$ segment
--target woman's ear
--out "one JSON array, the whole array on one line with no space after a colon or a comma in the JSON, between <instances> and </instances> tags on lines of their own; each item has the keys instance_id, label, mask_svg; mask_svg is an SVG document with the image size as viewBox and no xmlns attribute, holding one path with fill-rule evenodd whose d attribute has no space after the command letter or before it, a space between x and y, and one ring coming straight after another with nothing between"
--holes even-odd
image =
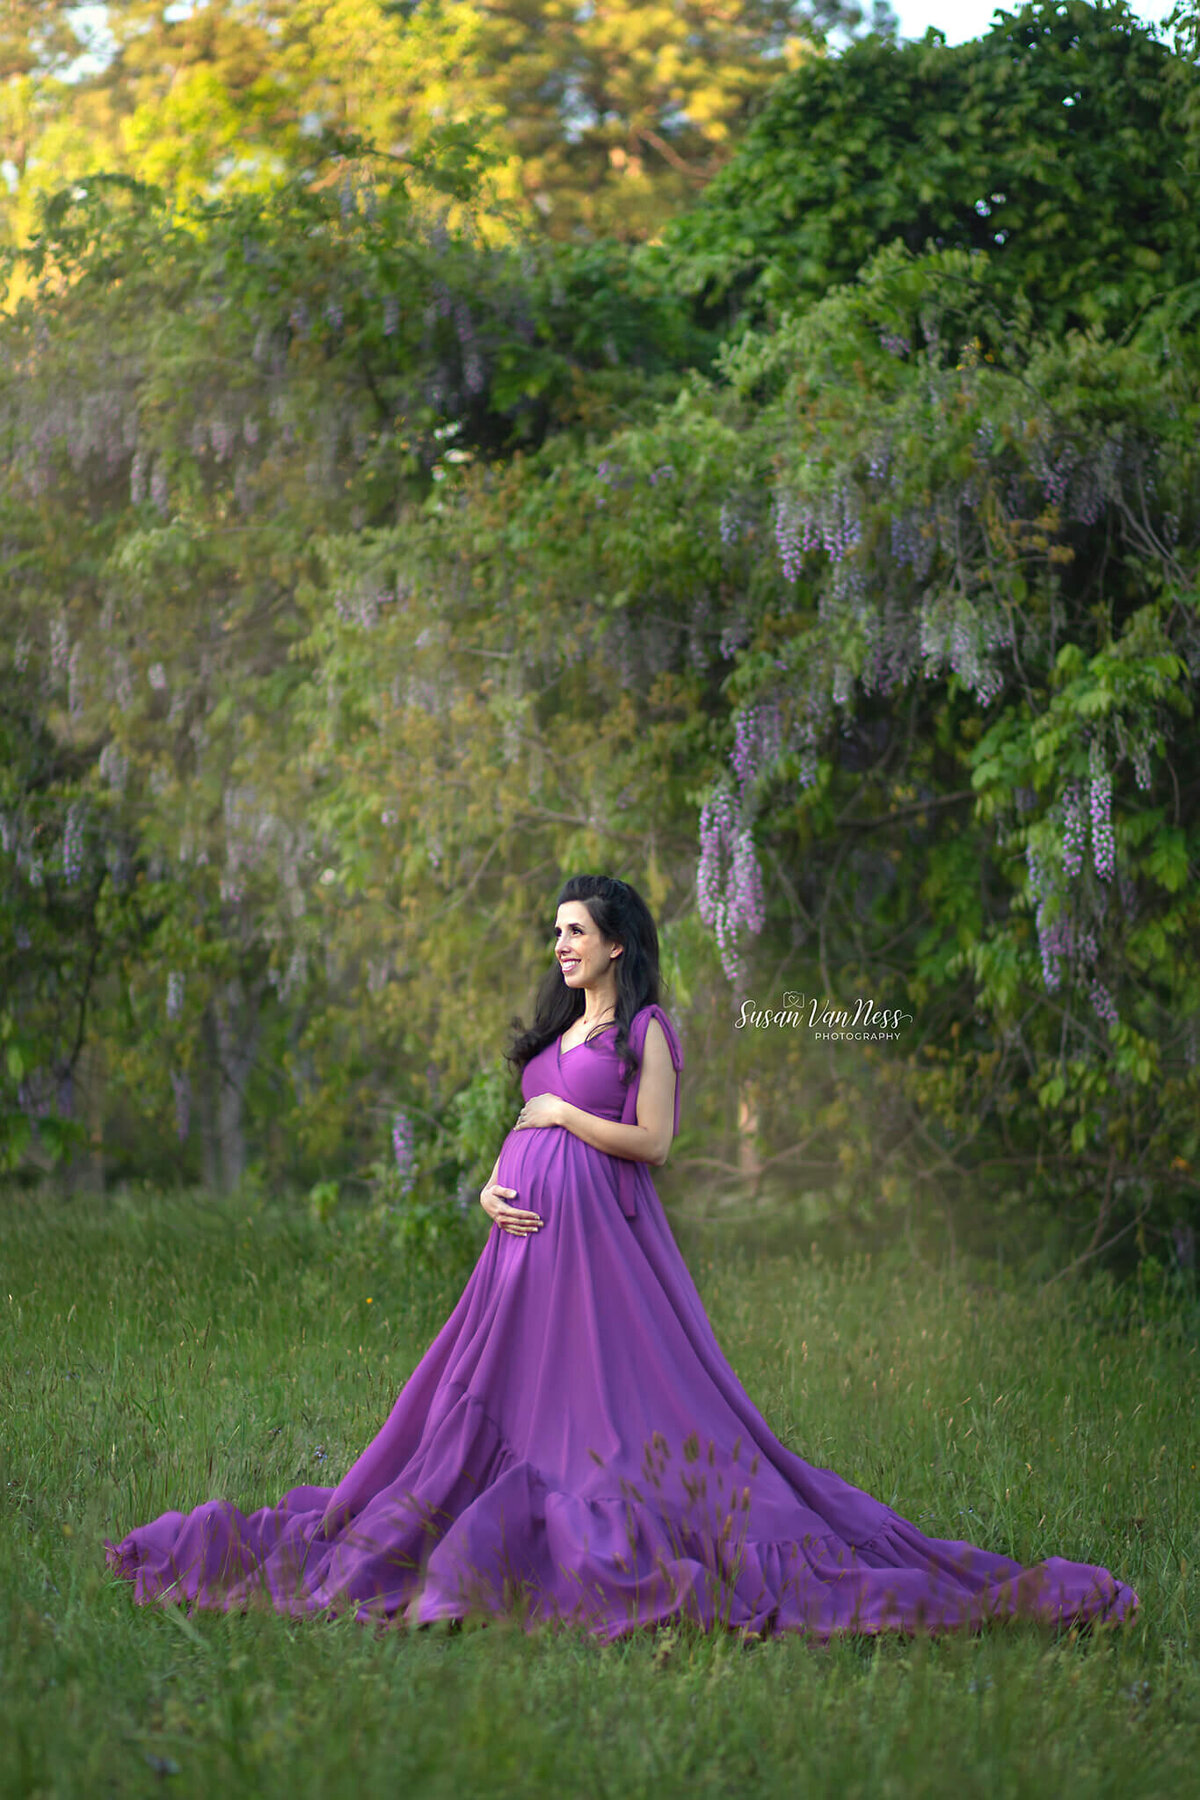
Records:
<instances>
[{"instance_id":1,"label":"woman's ear","mask_svg":"<svg viewBox=\"0 0 1200 1800\"><path fill-rule=\"evenodd\" d=\"M620 944L613 944L610 949L610 960L611 960L623 953L624 946Z\"/></svg>"}]
</instances>

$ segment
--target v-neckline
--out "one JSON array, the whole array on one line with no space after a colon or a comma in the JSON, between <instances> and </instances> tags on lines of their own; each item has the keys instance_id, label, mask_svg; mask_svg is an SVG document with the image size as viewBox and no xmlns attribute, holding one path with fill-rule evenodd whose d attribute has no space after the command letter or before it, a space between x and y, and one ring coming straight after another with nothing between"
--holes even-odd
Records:
<instances>
[{"instance_id":1,"label":"v-neckline","mask_svg":"<svg viewBox=\"0 0 1200 1800\"><path fill-rule=\"evenodd\" d=\"M560 1060L565 1056L592 1043L593 1039L590 1034L578 1043L565 1049L563 1048L562 1039L564 1032L557 1041L558 1056ZM600 1030L605 1031L616 1026L616 1020L606 1021Z\"/></svg>"}]
</instances>

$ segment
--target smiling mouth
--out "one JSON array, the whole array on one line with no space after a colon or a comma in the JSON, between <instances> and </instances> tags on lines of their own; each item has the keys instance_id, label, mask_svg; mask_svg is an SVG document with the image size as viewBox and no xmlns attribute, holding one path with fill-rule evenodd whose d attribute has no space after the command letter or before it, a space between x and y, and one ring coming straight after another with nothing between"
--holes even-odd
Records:
<instances>
[{"instance_id":1,"label":"smiling mouth","mask_svg":"<svg viewBox=\"0 0 1200 1800\"><path fill-rule=\"evenodd\" d=\"M579 959L560 959L560 967L564 973L579 966Z\"/></svg>"}]
</instances>

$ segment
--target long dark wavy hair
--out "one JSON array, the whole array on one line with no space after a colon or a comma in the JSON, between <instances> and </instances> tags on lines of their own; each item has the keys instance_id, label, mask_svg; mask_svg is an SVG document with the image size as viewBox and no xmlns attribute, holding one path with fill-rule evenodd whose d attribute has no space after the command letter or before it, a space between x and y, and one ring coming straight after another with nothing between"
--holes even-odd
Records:
<instances>
[{"instance_id":1,"label":"long dark wavy hair","mask_svg":"<svg viewBox=\"0 0 1200 1800\"><path fill-rule=\"evenodd\" d=\"M629 1047L630 1028L635 1014L647 1005L659 1003L661 986L658 935L653 917L643 898L631 885L619 879L600 875L574 875L565 882L556 903L583 902L602 936L622 946L622 955L616 959L615 1048L624 1065L625 1080L631 1079L638 1064ZM512 1021L514 1037L506 1058L518 1072L585 1012L584 991L567 987L556 962L542 979L537 992L532 1023L527 1029L519 1018Z\"/></svg>"}]
</instances>

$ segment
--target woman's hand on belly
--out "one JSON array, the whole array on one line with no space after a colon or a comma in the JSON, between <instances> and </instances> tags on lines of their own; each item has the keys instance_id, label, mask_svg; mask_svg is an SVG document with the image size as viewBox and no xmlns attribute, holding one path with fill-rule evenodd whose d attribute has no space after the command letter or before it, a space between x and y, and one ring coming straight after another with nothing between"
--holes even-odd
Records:
<instances>
[{"instance_id":1,"label":"woman's hand on belly","mask_svg":"<svg viewBox=\"0 0 1200 1800\"><path fill-rule=\"evenodd\" d=\"M510 1235L523 1236L531 1235L542 1227L543 1221L539 1215L532 1211L515 1207L511 1203L517 1196L517 1190L499 1184L492 1179L480 1193L480 1204L494 1224Z\"/></svg>"},{"instance_id":2,"label":"woman's hand on belly","mask_svg":"<svg viewBox=\"0 0 1200 1800\"><path fill-rule=\"evenodd\" d=\"M559 1126L564 1123L563 1116L564 1103L560 1096L550 1093L535 1095L525 1103L518 1116L513 1129L517 1130L533 1128Z\"/></svg>"}]
</instances>

